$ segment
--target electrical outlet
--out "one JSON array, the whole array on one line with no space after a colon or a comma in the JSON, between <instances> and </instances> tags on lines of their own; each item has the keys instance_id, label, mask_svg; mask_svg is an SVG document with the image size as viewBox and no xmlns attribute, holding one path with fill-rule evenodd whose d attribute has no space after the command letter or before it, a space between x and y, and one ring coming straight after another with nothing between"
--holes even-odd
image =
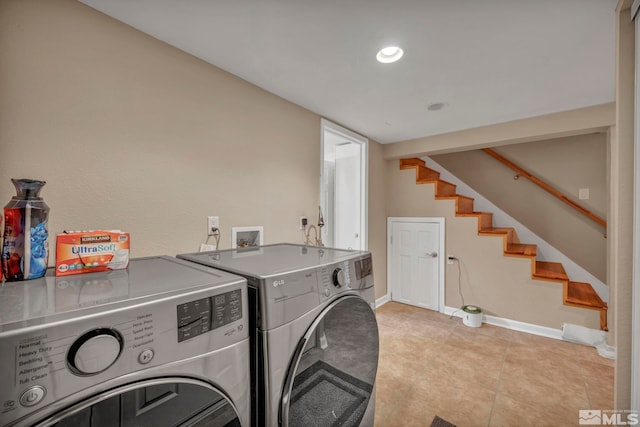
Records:
<instances>
[{"instance_id":1,"label":"electrical outlet","mask_svg":"<svg viewBox=\"0 0 640 427\"><path fill-rule=\"evenodd\" d=\"M208 216L207 221L207 235L210 236L214 234L213 229L219 229L220 225L218 216Z\"/></svg>"},{"instance_id":2,"label":"electrical outlet","mask_svg":"<svg viewBox=\"0 0 640 427\"><path fill-rule=\"evenodd\" d=\"M447 254L447 264L451 265L454 264L455 256L451 254Z\"/></svg>"},{"instance_id":3,"label":"electrical outlet","mask_svg":"<svg viewBox=\"0 0 640 427\"><path fill-rule=\"evenodd\" d=\"M308 221L307 217L301 216L300 219L299 226L299 230L305 231L303 230L305 230L308 223Z\"/></svg>"}]
</instances>

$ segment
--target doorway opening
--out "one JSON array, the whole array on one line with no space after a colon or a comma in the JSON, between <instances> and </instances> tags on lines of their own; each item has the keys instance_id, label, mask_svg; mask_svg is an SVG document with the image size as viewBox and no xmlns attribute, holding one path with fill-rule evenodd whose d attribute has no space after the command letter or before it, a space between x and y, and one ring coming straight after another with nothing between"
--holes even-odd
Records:
<instances>
[{"instance_id":1,"label":"doorway opening","mask_svg":"<svg viewBox=\"0 0 640 427\"><path fill-rule=\"evenodd\" d=\"M324 221L325 225L322 229L322 240L326 246L345 249L367 250L367 211L368 145L367 139L327 120L321 119L321 162L321 209L324 215Z\"/></svg>"}]
</instances>

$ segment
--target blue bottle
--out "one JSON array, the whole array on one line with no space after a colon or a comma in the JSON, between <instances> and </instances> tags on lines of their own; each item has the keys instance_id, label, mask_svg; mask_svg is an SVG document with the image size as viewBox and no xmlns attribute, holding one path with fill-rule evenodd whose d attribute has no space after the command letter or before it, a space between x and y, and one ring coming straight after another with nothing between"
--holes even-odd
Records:
<instances>
[{"instance_id":1,"label":"blue bottle","mask_svg":"<svg viewBox=\"0 0 640 427\"><path fill-rule=\"evenodd\" d=\"M4 239L2 249L1 261L3 274L6 281L26 280L38 278L45 275L48 262L48 220L49 208L39 195L40 191L46 182L30 179L12 179L17 193L4 208L5 221L4 226Z\"/></svg>"}]
</instances>

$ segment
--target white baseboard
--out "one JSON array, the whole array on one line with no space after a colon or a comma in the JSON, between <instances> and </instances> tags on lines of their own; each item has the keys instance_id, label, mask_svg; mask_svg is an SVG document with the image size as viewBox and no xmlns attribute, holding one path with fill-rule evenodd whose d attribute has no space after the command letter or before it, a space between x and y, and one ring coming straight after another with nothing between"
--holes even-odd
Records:
<instances>
[{"instance_id":1,"label":"white baseboard","mask_svg":"<svg viewBox=\"0 0 640 427\"><path fill-rule=\"evenodd\" d=\"M555 339L562 340L562 330L523 322L489 315L483 315L483 322L488 324L531 334ZM448 315L454 315L461 318L463 313L461 309L445 306L442 313Z\"/></svg>"},{"instance_id":2,"label":"white baseboard","mask_svg":"<svg viewBox=\"0 0 640 427\"><path fill-rule=\"evenodd\" d=\"M389 295L387 294L375 300L375 304L376 308L378 308L391 300Z\"/></svg>"},{"instance_id":3,"label":"white baseboard","mask_svg":"<svg viewBox=\"0 0 640 427\"><path fill-rule=\"evenodd\" d=\"M554 339L562 340L562 329L557 329L504 318L485 314L483 317L483 322L491 325L522 332ZM453 315L462 318L463 313L461 309L447 306L439 312L449 316ZM391 301L390 296L387 294L375 300L376 308L378 308L386 303Z\"/></svg>"}]
</instances>

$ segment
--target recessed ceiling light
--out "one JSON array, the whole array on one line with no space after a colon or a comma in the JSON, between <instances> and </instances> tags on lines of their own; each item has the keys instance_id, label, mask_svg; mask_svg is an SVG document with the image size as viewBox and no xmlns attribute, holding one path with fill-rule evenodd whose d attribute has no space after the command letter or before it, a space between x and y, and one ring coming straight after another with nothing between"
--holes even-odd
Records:
<instances>
[{"instance_id":1,"label":"recessed ceiling light","mask_svg":"<svg viewBox=\"0 0 640 427\"><path fill-rule=\"evenodd\" d=\"M384 63L392 63L398 61L403 55L403 51L400 47L394 46L390 46L382 49L377 53L376 58L379 62Z\"/></svg>"}]
</instances>

